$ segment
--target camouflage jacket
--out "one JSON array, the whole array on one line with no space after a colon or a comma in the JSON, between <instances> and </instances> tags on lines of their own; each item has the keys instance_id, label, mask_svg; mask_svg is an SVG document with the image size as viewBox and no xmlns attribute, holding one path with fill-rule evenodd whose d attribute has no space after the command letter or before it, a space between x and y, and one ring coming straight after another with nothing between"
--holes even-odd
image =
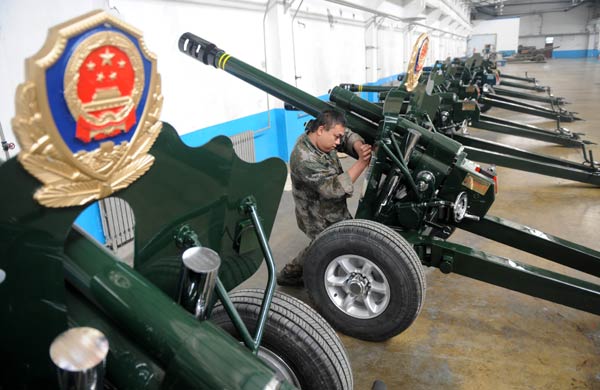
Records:
<instances>
[{"instance_id":1,"label":"camouflage jacket","mask_svg":"<svg viewBox=\"0 0 600 390\"><path fill-rule=\"evenodd\" d=\"M350 177L342 168L336 150L326 153L318 149L309 139L308 134L304 133L298 139L290 156L290 166L292 186L292 191L295 203L295 213L298 226L311 240L325 228L339 221L353 218L347 207L346 198L351 197L353 190L353 185ZM365 141L357 134L347 129L339 145L338 150L356 157L356 153L353 149L353 145L357 140Z\"/></svg>"}]
</instances>

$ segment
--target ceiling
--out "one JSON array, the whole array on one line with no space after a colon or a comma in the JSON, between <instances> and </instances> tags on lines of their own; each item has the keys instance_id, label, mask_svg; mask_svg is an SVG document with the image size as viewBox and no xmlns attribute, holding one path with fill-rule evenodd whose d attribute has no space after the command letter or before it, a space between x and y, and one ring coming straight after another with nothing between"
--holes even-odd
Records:
<instances>
[{"instance_id":1,"label":"ceiling","mask_svg":"<svg viewBox=\"0 0 600 390\"><path fill-rule=\"evenodd\" d=\"M465 0L469 5L473 18L508 17L517 17L536 13L551 12L566 12L585 3L597 2L600 0L535 0L531 1L521 0Z\"/></svg>"}]
</instances>

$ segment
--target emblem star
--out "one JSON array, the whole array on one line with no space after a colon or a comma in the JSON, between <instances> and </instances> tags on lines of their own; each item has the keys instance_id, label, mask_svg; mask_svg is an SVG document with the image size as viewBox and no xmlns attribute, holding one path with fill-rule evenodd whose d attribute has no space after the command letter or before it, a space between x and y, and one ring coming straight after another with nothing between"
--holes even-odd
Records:
<instances>
[{"instance_id":1,"label":"emblem star","mask_svg":"<svg viewBox=\"0 0 600 390\"><path fill-rule=\"evenodd\" d=\"M97 76L96 80L100 82L104 80L105 77L103 73L101 72L97 74Z\"/></svg>"},{"instance_id":2,"label":"emblem star","mask_svg":"<svg viewBox=\"0 0 600 390\"><path fill-rule=\"evenodd\" d=\"M112 65L112 59L115 55L115 53L110 52L108 48L106 48L104 52L99 55L102 59L102 65Z\"/></svg>"},{"instance_id":3,"label":"emblem star","mask_svg":"<svg viewBox=\"0 0 600 390\"><path fill-rule=\"evenodd\" d=\"M109 77L111 80L115 80L117 77L117 73L113 71L113 72L110 73Z\"/></svg>"},{"instance_id":4,"label":"emblem star","mask_svg":"<svg viewBox=\"0 0 600 390\"><path fill-rule=\"evenodd\" d=\"M86 66L89 71L93 71L93 70L96 66L96 64L92 61L91 61L87 63Z\"/></svg>"},{"instance_id":5,"label":"emblem star","mask_svg":"<svg viewBox=\"0 0 600 390\"><path fill-rule=\"evenodd\" d=\"M125 60L121 59L122 60L118 61L118 65L121 69L122 68L125 66L126 62Z\"/></svg>"}]
</instances>

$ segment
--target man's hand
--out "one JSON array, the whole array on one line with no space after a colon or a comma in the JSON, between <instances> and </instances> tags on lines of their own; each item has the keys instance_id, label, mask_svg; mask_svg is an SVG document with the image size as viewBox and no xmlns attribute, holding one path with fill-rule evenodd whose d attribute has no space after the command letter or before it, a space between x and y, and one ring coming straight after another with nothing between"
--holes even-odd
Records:
<instances>
[{"instance_id":1,"label":"man's hand","mask_svg":"<svg viewBox=\"0 0 600 390\"><path fill-rule=\"evenodd\" d=\"M353 144L354 149L357 154L358 158L358 160L366 161L370 161L371 155L371 149L372 149L371 145L363 143L362 141L358 141Z\"/></svg>"},{"instance_id":2,"label":"man's hand","mask_svg":"<svg viewBox=\"0 0 600 390\"><path fill-rule=\"evenodd\" d=\"M348 171L348 172L353 184L357 179L368 166L371 158L371 145L363 143L362 141L357 141L352 145L358 157L357 161L352 165Z\"/></svg>"}]
</instances>

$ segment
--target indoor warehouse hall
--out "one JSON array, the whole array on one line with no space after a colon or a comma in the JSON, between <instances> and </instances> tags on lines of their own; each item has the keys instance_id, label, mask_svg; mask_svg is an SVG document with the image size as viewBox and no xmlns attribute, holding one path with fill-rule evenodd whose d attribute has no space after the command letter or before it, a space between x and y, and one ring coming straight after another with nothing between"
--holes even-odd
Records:
<instances>
[{"instance_id":1,"label":"indoor warehouse hall","mask_svg":"<svg viewBox=\"0 0 600 390\"><path fill-rule=\"evenodd\" d=\"M0 389L269 389L336 390L449 389L600 389L600 5L597 0L421 0L62 0L56 3L33 0L0 1L0 177L6 182L0 191L0 365Z\"/></svg>"},{"instance_id":2,"label":"indoor warehouse hall","mask_svg":"<svg viewBox=\"0 0 600 390\"><path fill-rule=\"evenodd\" d=\"M412 325L402 333L383 342L370 342L342 335L354 371L355 389L366 389L377 379L384 381L390 389L537 389L596 388L600 386L600 322L597 315L500 287L454 273L445 274L435 267L425 267L426 293L420 313ZM599 251L600 196L597 186L498 166L498 193L489 214L525 225L536 234L550 234ZM596 59L554 59L542 64L509 64L499 69L504 73L534 77L543 85L551 85L553 95L568 97L570 104L566 106L586 120L561 124L573 133L585 133L584 139L600 144L600 115L596 104L600 96L600 62ZM491 254L511 259L515 268L524 263L598 284L598 278L465 231L458 229L448 240ZM310 241L296 226L291 188L287 187L283 194L270 244L279 269L305 247ZM578 162L585 161L581 149L477 129L468 128L472 135L537 153ZM550 129L555 128L555 121L492 107L487 114ZM306 288L279 287L284 291L311 304ZM266 273L264 269L247 282L247 286L257 287L266 284ZM359 180L349 204L352 211L357 207L363 183ZM341 163L348 167L352 158L344 158ZM592 144L586 149L595 152L598 146ZM486 264L481 264L481 273L485 272ZM518 280L518 274L509 276Z\"/></svg>"}]
</instances>

